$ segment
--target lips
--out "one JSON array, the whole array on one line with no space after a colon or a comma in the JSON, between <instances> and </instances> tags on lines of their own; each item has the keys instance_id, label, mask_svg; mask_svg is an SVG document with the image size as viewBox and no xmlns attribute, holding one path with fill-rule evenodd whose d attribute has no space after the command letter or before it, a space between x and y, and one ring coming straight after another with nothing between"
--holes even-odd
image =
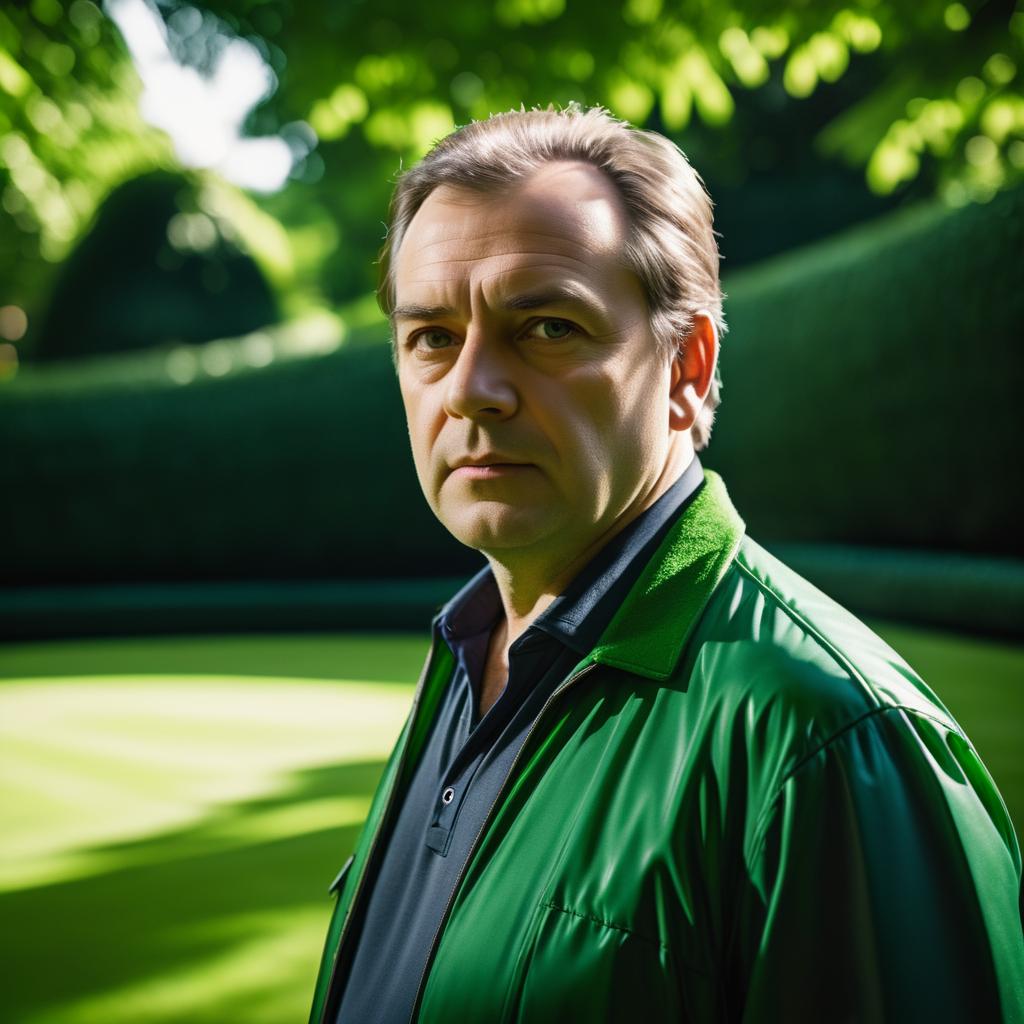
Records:
<instances>
[{"instance_id":1,"label":"lips","mask_svg":"<svg viewBox=\"0 0 1024 1024\"><path fill-rule=\"evenodd\" d=\"M533 464L499 452L492 452L474 456L462 456L450 464L449 475L451 479L479 483L515 479L525 474L527 470L535 468Z\"/></svg>"},{"instance_id":2,"label":"lips","mask_svg":"<svg viewBox=\"0 0 1024 1024\"><path fill-rule=\"evenodd\" d=\"M519 465L523 466L531 464L513 457L497 453L492 453L475 457L467 456L458 459L450 465L452 469L467 467L478 467Z\"/></svg>"}]
</instances>

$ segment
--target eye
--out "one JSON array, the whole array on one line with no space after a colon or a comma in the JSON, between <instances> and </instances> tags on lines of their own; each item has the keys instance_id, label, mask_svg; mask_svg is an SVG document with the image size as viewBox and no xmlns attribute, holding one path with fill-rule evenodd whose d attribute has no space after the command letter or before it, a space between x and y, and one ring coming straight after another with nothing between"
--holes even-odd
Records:
<instances>
[{"instance_id":1,"label":"eye","mask_svg":"<svg viewBox=\"0 0 1024 1024\"><path fill-rule=\"evenodd\" d=\"M530 329L531 336L538 337L548 341L562 341L580 332L572 322L562 319L556 318L546 318L535 323ZM537 329L541 331L540 335L533 334Z\"/></svg>"},{"instance_id":2,"label":"eye","mask_svg":"<svg viewBox=\"0 0 1024 1024\"><path fill-rule=\"evenodd\" d=\"M450 333L442 329L436 328L427 328L410 337L409 342L411 347L430 351L434 351L448 347L452 342L452 337Z\"/></svg>"}]
</instances>

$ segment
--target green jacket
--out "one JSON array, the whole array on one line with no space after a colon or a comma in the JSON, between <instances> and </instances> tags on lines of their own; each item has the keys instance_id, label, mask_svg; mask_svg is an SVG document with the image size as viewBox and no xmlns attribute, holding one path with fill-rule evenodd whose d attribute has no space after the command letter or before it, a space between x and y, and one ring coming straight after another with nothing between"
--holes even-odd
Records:
<instances>
[{"instance_id":1,"label":"green jacket","mask_svg":"<svg viewBox=\"0 0 1024 1024\"><path fill-rule=\"evenodd\" d=\"M674 1021L812 1022L1024 1021L1024 942L1021 925L1021 853L1003 801L969 740L939 700L902 659L866 626L749 539L718 475L705 470L706 484L673 527L593 651L577 665L544 706L483 826L450 904L421 983L416 1020L449 1024ZM367 866L381 845L454 664L445 644L428 655L407 722L389 759L353 857L332 888L338 895L314 996L311 1021L333 1023L337 992L329 987L336 965L343 975L351 952L351 912L366 890Z\"/></svg>"}]
</instances>

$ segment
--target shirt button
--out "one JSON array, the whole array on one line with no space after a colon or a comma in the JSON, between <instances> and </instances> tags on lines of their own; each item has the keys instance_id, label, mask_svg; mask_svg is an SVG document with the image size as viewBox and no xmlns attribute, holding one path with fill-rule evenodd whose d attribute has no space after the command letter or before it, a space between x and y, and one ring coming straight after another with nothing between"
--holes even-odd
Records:
<instances>
[{"instance_id":1,"label":"shirt button","mask_svg":"<svg viewBox=\"0 0 1024 1024\"><path fill-rule=\"evenodd\" d=\"M451 803L454 797L455 793L454 789L451 787L447 787L442 794L442 800L443 804L447 805Z\"/></svg>"}]
</instances>

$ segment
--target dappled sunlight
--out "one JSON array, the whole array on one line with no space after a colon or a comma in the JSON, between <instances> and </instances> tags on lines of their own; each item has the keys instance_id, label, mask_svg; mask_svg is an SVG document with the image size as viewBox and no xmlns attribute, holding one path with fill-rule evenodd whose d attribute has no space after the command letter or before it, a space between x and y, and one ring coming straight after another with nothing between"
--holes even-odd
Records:
<instances>
[{"instance_id":1,"label":"dappled sunlight","mask_svg":"<svg viewBox=\"0 0 1024 1024\"><path fill-rule=\"evenodd\" d=\"M279 807L248 811L243 815L223 815L222 808L196 833L182 835L166 831L152 832L130 852L122 845L51 847L36 856L23 854L12 858L0 873L0 892L94 876L130 865L158 864L194 856L199 853L235 848L240 845L288 838L314 832L360 826L368 814L370 799L366 797L327 797L298 801ZM90 835L89 823L82 821L74 839L83 845ZM60 811L52 800L46 807L51 817ZM109 838L109 833L96 835L101 844Z\"/></svg>"},{"instance_id":2,"label":"dappled sunlight","mask_svg":"<svg viewBox=\"0 0 1024 1024\"><path fill-rule=\"evenodd\" d=\"M215 167L226 179L256 191L274 192L284 184L295 163L311 148L309 143L297 152L281 136L247 137L242 128L252 109L277 89L277 76L254 43L234 35L229 25L188 5L182 5L171 15L169 28L159 13L141 0L110 0L107 13L119 27L143 86L139 109L149 123L167 132L173 141L176 156L184 167ZM175 57L169 36L175 36L180 43L192 40L215 55L206 74Z\"/></svg>"},{"instance_id":3,"label":"dappled sunlight","mask_svg":"<svg viewBox=\"0 0 1024 1024\"><path fill-rule=\"evenodd\" d=\"M20 1022L134 1021L275 1022L300 1019L306 1013L331 904L326 888L354 844L387 757L407 714L413 689L408 683L315 680L278 677L99 675L90 678L42 677L0 683L0 803L6 827L0 842L0 909L6 925L0 951L14 981L5 990L5 1011Z\"/></svg>"},{"instance_id":4,"label":"dappled sunlight","mask_svg":"<svg viewBox=\"0 0 1024 1024\"><path fill-rule=\"evenodd\" d=\"M311 800L261 812L255 812L228 822L211 831L211 835L226 842L256 842L285 838L313 831L361 824L369 810L370 800L340 797Z\"/></svg>"},{"instance_id":5,"label":"dappled sunlight","mask_svg":"<svg viewBox=\"0 0 1024 1024\"><path fill-rule=\"evenodd\" d=\"M386 755L399 731L412 695L408 685L212 677L208 679L143 676L123 678L12 680L0 687L0 798L6 826L1 843L0 890L72 877L104 866L107 860L89 849L98 845L140 839L208 820L223 804L288 793L290 774L305 767L379 760ZM243 823L220 824L224 842L259 839L358 822L364 803L339 796L265 810Z\"/></svg>"}]
</instances>

